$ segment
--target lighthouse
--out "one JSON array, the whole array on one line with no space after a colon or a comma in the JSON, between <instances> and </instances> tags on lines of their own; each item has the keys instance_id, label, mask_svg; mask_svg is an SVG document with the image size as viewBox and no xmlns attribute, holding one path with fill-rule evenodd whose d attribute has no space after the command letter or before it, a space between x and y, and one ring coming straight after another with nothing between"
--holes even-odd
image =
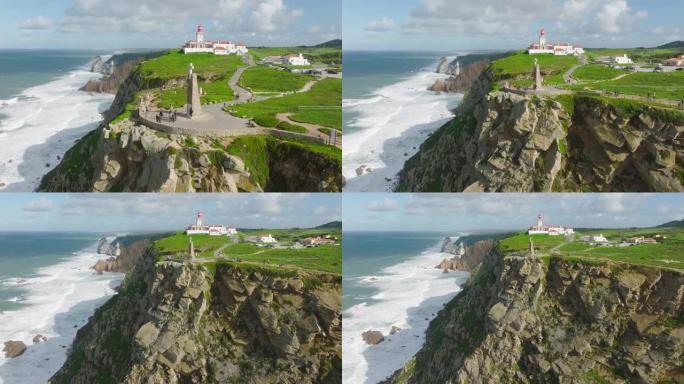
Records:
<instances>
[{"instance_id":1,"label":"lighthouse","mask_svg":"<svg viewBox=\"0 0 684 384\"><path fill-rule=\"evenodd\" d=\"M540 212L538 215L537 226L537 227L540 231L543 227L543 216Z\"/></svg>"},{"instance_id":2,"label":"lighthouse","mask_svg":"<svg viewBox=\"0 0 684 384\"><path fill-rule=\"evenodd\" d=\"M198 212L197 215L196 221L196 225L197 227L201 227L203 224L203 216L202 212Z\"/></svg>"},{"instance_id":3,"label":"lighthouse","mask_svg":"<svg viewBox=\"0 0 684 384\"><path fill-rule=\"evenodd\" d=\"M539 49L543 50L546 49L546 39L545 30L543 27L540 31L539 44Z\"/></svg>"},{"instance_id":4,"label":"lighthouse","mask_svg":"<svg viewBox=\"0 0 684 384\"><path fill-rule=\"evenodd\" d=\"M196 38L196 42L199 44L203 43L204 39L204 28L201 24L197 26Z\"/></svg>"}]
</instances>

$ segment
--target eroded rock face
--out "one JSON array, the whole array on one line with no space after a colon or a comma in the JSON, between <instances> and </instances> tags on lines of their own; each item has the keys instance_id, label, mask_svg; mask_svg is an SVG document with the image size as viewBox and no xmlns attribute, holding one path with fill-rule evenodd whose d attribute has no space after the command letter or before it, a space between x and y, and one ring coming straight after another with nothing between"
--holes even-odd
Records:
<instances>
[{"instance_id":1,"label":"eroded rock face","mask_svg":"<svg viewBox=\"0 0 684 384\"><path fill-rule=\"evenodd\" d=\"M427 331L427 342L408 367L398 372L388 383L452 383L517 382L525 383L558 382L593 383L596 378L609 383L648 383L672 380L676 382L681 376L681 359L684 355L684 323L684 275L679 272L645 267L587 264L555 258L548 264L539 259L520 257L504 258L496 248L484 261L465 289L440 312Z\"/></svg>"},{"instance_id":2,"label":"eroded rock face","mask_svg":"<svg viewBox=\"0 0 684 384\"><path fill-rule=\"evenodd\" d=\"M78 334L66 363L50 383L92 383L104 375L114 382L129 383L229 383L233 382L276 383L286 382L321 383L341 381L341 310L339 277L328 275L303 275L282 277L267 270L244 270L228 265L218 265L213 273L201 266L169 262L155 262L154 251L148 250L146 255L130 274L119 293L100 309ZM319 280L315 288L304 288L304 278Z\"/></svg>"},{"instance_id":3,"label":"eroded rock face","mask_svg":"<svg viewBox=\"0 0 684 384\"><path fill-rule=\"evenodd\" d=\"M400 174L397 190L420 192L454 191L481 192L614 191L684 191L684 143L681 139L684 132L684 124L676 118L646 106L638 115L615 107L595 98L576 96L563 104L553 97L524 96L503 92L489 92L492 88L491 74L486 70L466 96L454 120L438 130L422 145L420 151L406 163ZM574 105L569 111L567 104Z\"/></svg>"},{"instance_id":4,"label":"eroded rock face","mask_svg":"<svg viewBox=\"0 0 684 384\"><path fill-rule=\"evenodd\" d=\"M461 257L456 256L452 258L444 259L436 268L444 270L450 270L473 271L484 259L492 250L494 246L494 242L491 240L484 240L476 243L471 246L465 246L465 254ZM457 250L451 248L455 246L448 237L445 241L446 249L457 255ZM450 240L447 245L446 240ZM443 247L443 253L445 248Z\"/></svg>"}]
</instances>

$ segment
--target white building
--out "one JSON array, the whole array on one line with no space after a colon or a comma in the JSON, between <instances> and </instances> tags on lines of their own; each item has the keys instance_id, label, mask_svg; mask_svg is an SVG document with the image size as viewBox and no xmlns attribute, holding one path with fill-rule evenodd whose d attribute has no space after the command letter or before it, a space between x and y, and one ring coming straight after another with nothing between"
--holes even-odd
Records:
<instances>
[{"instance_id":1,"label":"white building","mask_svg":"<svg viewBox=\"0 0 684 384\"><path fill-rule=\"evenodd\" d=\"M248 53L247 47L241 43L235 44L230 41L216 40L218 41L206 41L204 38L204 28L202 25L198 25L196 32L196 39L186 42L183 47L183 52L186 54L199 53L209 53L217 55L230 55L234 54L241 55Z\"/></svg>"},{"instance_id":2,"label":"white building","mask_svg":"<svg viewBox=\"0 0 684 384\"><path fill-rule=\"evenodd\" d=\"M189 225L186 229L185 233L188 235L196 235L201 234L213 236L232 236L238 233L235 227L227 227L223 225L217 224L205 225L203 222L203 213L198 211L195 224Z\"/></svg>"},{"instance_id":3,"label":"white building","mask_svg":"<svg viewBox=\"0 0 684 384\"><path fill-rule=\"evenodd\" d=\"M272 234L269 234L265 236L258 236L258 239L257 239L259 243L268 244L272 244L277 243L277 240L270 235Z\"/></svg>"},{"instance_id":4,"label":"white building","mask_svg":"<svg viewBox=\"0 0 684 384\"><path fill-rule=\"evenodd\" d=\"M545 30L542 28L540 32L539 41L530 44L528 48L528 54L551 54L559 56L572 55L580 55L585 53L584 49L578 45L573 45L566 43L547 43L546 38Z\"/></svg>"},{"instance_id":5,"label":"white building","mask_svg":"<svg viewBox=\"0 0 684 384\"><path fill-rule=\"evenodd\" d=\"M604 236L603 234L598 234L600 235L595 235L583 236L581 240L585 242L600 243L608 243L608 241Z\"/></svg>"},{"instance_id":6,"label":"white building","mask_svg":"<svg viewBox=\"0 0 684 384\"><path fill-rule=\"evenodd\" d=\"M310 66L310 62L304 57L302 53L299 53L299 55L292 54L290 55L283 56L281 61L283 64L295 66Z\"/></svg>"},{"instance_id":7,"label":"white building","mask_svg":"<svg viewBox=\"0 0 684 384\"><path fill-rule=\"evenodd\" d=\"M611 62L615 64L624 65L628 65L633 64L633 61L626 55L628 54L625 54L621 56L616 56L611 58Z\"/></svg>"},{"instance_id":8,"label":"white building","mask_svg":"<svg viewBox=\"0 0 684 384\"><path fill-rule=\"evenodd\" d=\"M537 223L535 226L531 226L528 230L528 234L531 235L542 234L554 236L570 235L574 235L574 229L570 227L561 226L555 225L545 226L543 222L543 215L540 213L537 218Z\"/></svg>"}]
</instances>

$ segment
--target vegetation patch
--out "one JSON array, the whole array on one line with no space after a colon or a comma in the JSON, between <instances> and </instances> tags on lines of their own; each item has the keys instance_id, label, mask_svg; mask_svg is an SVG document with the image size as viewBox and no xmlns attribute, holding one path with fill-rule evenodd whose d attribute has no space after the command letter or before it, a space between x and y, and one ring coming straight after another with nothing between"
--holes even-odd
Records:
<instances>
[{"instance_id":1,"label":"vegetation patch","mask_svg":"<svg viewBox=\"0 0 684 384\"><path fill-rule=\"evenodd\" d=\"M274 92L278 93L285 92L293 92L301 90L308 82L314 80L315 77L308 75L293 73L288 71L271 68L264 66L259 66L248 69L244 72L240 80L240 84L243 88L247 88L257 93L268 92L266 93Z\"/></svg>"},{"instance_id":2,"label":"vegetation patch","mask_svg":"<svg viewBox=\"0 0 684 384\"><path fill-rule=\"evenodd\" d=\"M586 81L609 80L613 79L619 76L628 73L623 70L616 68L612 68L607 65L599 64L588 64L590 65L585 65L578 68L573 72L573 77L579 80Z\"/></svg>"},{"instance_id":3,"label":"vegetation patch","mask_svg":"<svg viewBox=\"0 0 684 384\"><path fill-rule=\"evenodd\" d=\"M240 55L227 55L223 56L210 54L198 54L186 55L180 50L173 50L167 54L151 60L146 61L140 64L138 71L147 79L170 80L187 76L189 65L193 64L194 68L194 72L204 79L229 77L240 67L245 66Z\"/></svg>"},{"instance_id":4,"label":"vegetation patch","mask_svg":"<svg viewBox=\"0 0 684 384\"><path fill-rule=\"evenodd\" d=\"M299 122L319 125L332 128L342 129L342 115L341 111L342 83L341 79L328 78L320 81L308 92L294 94L282 97L268 99L263 101L238 105L229 108L229 112L237 116L249 119L253 119L261 125L269 127L274 127L280 122L275 116L280 113L293 113L292 120Z\"/></svg>"}]
</instances>

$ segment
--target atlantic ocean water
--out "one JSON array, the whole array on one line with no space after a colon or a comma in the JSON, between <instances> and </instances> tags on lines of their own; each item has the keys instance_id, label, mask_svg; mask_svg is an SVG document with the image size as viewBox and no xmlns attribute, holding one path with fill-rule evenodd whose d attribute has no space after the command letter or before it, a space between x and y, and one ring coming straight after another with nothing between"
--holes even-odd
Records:
<instances>
[{"instance_id":1,"label":"atlantic ocean water","mask_svg":"<svg viewBox=\"0 0 684 384\"><path fill-rule=\"evenodd\" d=\"M460 286L467 278L468 274L463 272L444 273L435 267L445 258L451 256L440 252L443 239L448 235L454 239L463 234L442 232L345 232L344 247L343 286L343 382L373 384L379 382L401 367L423 346L425 330L440 309L460 291ZM371 347L362 339L362 333L369 330L381 331L385 336L385 341ZM391 336L393 326L396 332Z\"/></svg>"},{"instance_id":2,"label":"atlantic ocean water","mask_svg":"<svg viewBox=\"0 0 684 384\"><path fill-rule=\"evenodd\" d=\"M65 360L70 346L78 329L84 325L97 308L114 295L123 275L116 273L97 274L91 267L104 256L96 254L97 242L102 235L81 233L54 233L0 232L0 326L0 343L12 340L25 342L27 349L19 359L9 359L0 353L0 383L45 383L61 366ZM47 336L47 341L34 343L33 338L38 335Z\"/></svg>"},{"instance_id":3,"label":"atlantic ocean water","mask_svg":"<svg viewBox=\"0 0 684 384\"><path fill-rule=\"evenodd\" d=\"M436 73L437 62L446 53L434 52L351 52L344 53L345 65L343 99L343 115L345 135L343 146L343 173L347 181L345 192L379 192L390 191L393 187L396 175L429 135L453 117L451 110L457 107L462 99L461 94L440 94L427 90L434 82L448 76ZM372 172L357 178L357 171L363 165L371 168Z\"/></svg>"},{"instance_id":4,"label":"atlantic ocean water","mask_svg":"<svg viewBox=\"0 0 684 384\"><path fill-rule=\"evenodd\" d=\"M106 59L107 52L89 51L11 50L0 50L0 149L0 191L30 192L36 189L43 175L55 167L68 149L88 132L95 128L102 119L101 114L109 108L115 96L107 94L91 94L79 91L89 80L101 77L99 73L91 73L89 63L97 56L102 55Z\"/></svg>"}]
</instances>

